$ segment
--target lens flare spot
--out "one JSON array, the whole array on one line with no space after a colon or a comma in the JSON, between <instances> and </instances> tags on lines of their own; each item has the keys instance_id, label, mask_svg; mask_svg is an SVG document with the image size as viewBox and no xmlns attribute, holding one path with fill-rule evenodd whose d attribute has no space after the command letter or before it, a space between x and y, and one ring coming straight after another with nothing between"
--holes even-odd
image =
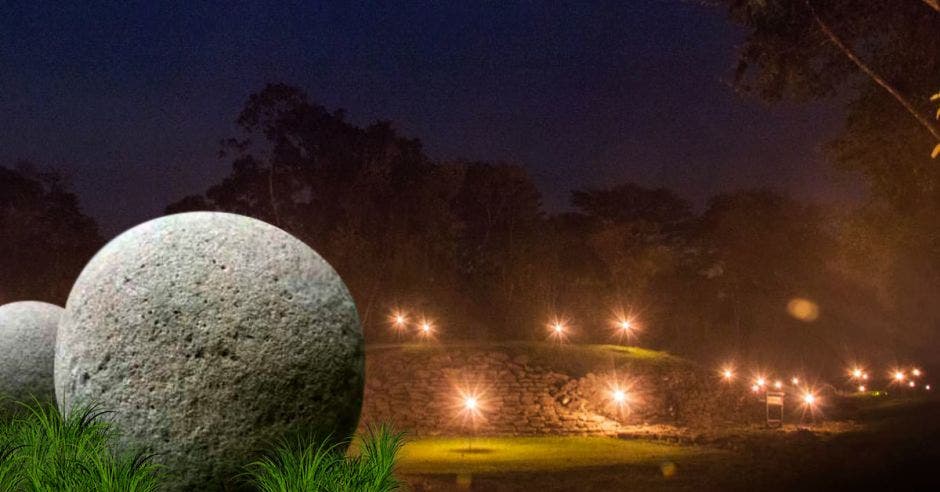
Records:
<instances>
[{"instance_id":1,"label":"lens flare spot","mask_svg":"<svg viewBox=\"0 0 940 492\"><path fill-rule=\"evenodd\" d=\"M819 306L813 301L803 298L792 298L787 305L787 312L794 318L804 322L812 322L819 318Z\"/></svg>"}]
</instances>

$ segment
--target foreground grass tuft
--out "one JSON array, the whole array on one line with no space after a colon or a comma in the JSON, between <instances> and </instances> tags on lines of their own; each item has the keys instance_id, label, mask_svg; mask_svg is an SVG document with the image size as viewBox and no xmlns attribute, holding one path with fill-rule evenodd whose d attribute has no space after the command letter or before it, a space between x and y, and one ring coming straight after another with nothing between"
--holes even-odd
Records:
<instances>
[{"instance_id":1,"label":"foreground grass tuft","mask_svg":"<svg viewBox=\"0 0 940 492\"><path fill-rule=\"evenodd\" d=\"M325 440L318 439L284 443L266 457L248 465L247 478L262 492L325 492L342 491L383 492L397 490L403 485L395 477L393 472L398 454L404 443L403 434L393 432L388 426L382 425L377 430L369 427L367 435L358 437L357 446L360 453L356 456L347 456L344 452L344 443L330 444Z\"/></svg>"},{"instance_id":2,"label":"foreground grass tuft","mask_svg":"<svg viewBox=\"0 0 940 492\"><path fill-rule=\"evenodd\" d=\"M115 436L110 425L99 418L105 414L94 407L79 408L63 417L54 405L35 403L7 422L0 422L0 492L105 491L147 492L157 490L159 477L157 466L150 461L150 457L141 455L121 455L111 452L111 446Z\"/></svg>"}]
</instances>

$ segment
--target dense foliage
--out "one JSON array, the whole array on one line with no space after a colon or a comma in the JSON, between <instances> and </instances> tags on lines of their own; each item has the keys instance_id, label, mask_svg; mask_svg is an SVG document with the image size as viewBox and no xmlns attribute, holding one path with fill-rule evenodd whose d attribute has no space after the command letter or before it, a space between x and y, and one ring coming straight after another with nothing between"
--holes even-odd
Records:
<instances>
[{"instance_id":1,"label":"dense foliage","mask_svg":"<svg viewBox=\"0 0 940 492\"><path fill-rule=\"evenodd\" d=\"M145 492L159 490L165 471L152 461L153 457L145 454L128 454L115 451L117 431L102 418L107 412L89 408L76 409L67 415L61 415L54 405L34 403L22 406L22 411L12 416L0 416L0 492L58 492L62 491L129 492ZM232 483L240 482L264 492L336 492L347 491L386 492L399 489L401 484L394 474L398 454L404 442L403 435L384 425L357 437L355 455L347 456L345 443L312 435L287 442L257 461L246 465L244 476L232 478Z\"/></svg>"},{"instance_id":2,"label":"dense foliage","mask_svg":"<svg viewBox=\"0 0 940 492\"><path fill-rule=\"evenodd\" d=\"M891 322L882 335L886 343L902 351L919 344L922 356L929 356L940 341L935 327L940 317L940 305L931 300L940 278L940 216L935 212L940 204L940 169L929 153L940 141L940 128L929 96L936 92L940 70L940 4L934 0L860 1L848 0L719 0L712 2L726 7L730 19L744 28L745 38L738 53L737 87L768 101L787 99L807 100L838 96L834 103L843 104L847 117L844 129L829 146L829 158L836 167L862 177L870 190L864 205L835 224L840 246L839 255L832 258L856 282L878 292L878 300L889 308Z\"/></svg>"},{"instance_id":3,"label":"dense foliage","mask_svg":"<svg viewBox=\"0 0 940 492\"><path fill-rule=\"evenodd\" d=\"M99 419L103 413L91 408L78 409L67 415L61 415L54 405L35 404L27 407L10 421L0 421L0 492L98 491L103 492L144 492L156 490L159 483L159 470L146 455L123 455L112 452L114 432L110 425Z\"/></svg>"},{"instance_id":4,"label":"dense foliage","mask_svg":"<svg viewBox=\"0 0 940 492\"><path fill-rule=\"evenodd\" d=\"M808 363L847 357L847 347L885 349L878 336L860 336L885 330L888 309L868 282L860 282L836 260L843 252L839 217L764 189L717 195L702 213L667 189L649 189L633 183L572 192L572 211L550 216L543 211L537 188L522 167L497 163L432 161L417 141L398 135L386 121L360 127L309 100L299 88L272 84L250 98L238 121L245 134L226 142L223 150L234 158L232 174L203 195L188 197L169 207L168 212L205 209L242 213L275 223L307 242L324 255L349 284L358 302L370 341L389 339L388 310L401 306L414 318L423 314L434 320L446 339L543 339L548 318L557 315L572 319L573 335L580 341L605 342L613 340L611 320L618 315L635 317L644 344L692 356L749 358L782 352ZM787 312L788 303L799 296L821 307L819 319L796 319Z\"/></svg>"},{"instance_id":5,"label":"dense foliage","mask_svg":"<svg viewBox=\"0 0 940 492\"><path fill-rule=\"evenodd\" d=\"M402 434L393 432L389 427L383 425L377 429L369 428L366 435L360 435L356 442L357 455L347 456L344 443L333 444L327 439L307 439L296 442L286 442L264 458L249 465L247 475L250 481L262 492L318 492L338 491L385 492L401 489L402 483L393 475L398 454L404 443Z\"/></svg>"},{"instance_id":6,"label":"dense foliage","mask_svg":"<svg viewBox=\"0 0 940 492\"><path fill-rule=\"evenodd\" d=\"M76 196L68 192L57 173L39 171L35 166L22 162L10 168L0 166L0 258L0 304L23 300L37 300L63 304L78 273L98 248L103 244L93 220L82 213Z\"/></svg>"}]
</instances>

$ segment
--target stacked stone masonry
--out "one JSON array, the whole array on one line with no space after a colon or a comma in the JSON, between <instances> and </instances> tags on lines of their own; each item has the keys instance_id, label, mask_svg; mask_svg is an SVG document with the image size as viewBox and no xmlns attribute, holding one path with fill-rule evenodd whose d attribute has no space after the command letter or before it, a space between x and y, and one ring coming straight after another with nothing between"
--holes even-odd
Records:
<instances>
[{"instance_id":1,"label":"stacked stone masonry","mask_svg":"<svg viewBox=\"0 0 940 492\"><path fill-rule=\"evenodd\" d=\"M687 364L663 366L650 364L615 372L600 370L579 376L566 374L545 366L531 363L525 355L512 356L499 350L461 347L432 352L388 350L370 350L367 355L365 396L360 428L370 424L388 422L414 436L460 435L472 430L477 435L618 435L643 424L699 426L721 421L730 422L744 420L747 395L715 385L714 376ZM465 407L465 396L475 396L479 401L478 417L471 420ZM621 405L613 401L613 391L623 386L628 400Z\"/></svg>"}]
</instances>

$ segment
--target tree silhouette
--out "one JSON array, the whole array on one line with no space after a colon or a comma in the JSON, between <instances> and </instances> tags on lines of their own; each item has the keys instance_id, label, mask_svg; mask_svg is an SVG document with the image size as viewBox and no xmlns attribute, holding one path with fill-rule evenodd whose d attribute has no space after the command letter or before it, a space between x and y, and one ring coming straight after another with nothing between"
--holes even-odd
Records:
<instances>
[{"instance_id":1,"label":"tree silhouette","mask_svg":"<svg viewBox=\"0 0 940 492\"><path fill-rule=\"evenodd\" d=\"M74 281L86 263L102 244L95 222L81 212L76 196L68 191L57 173L39 170L34 164L20 161L11 168L0 166L0 262L0 304L21 300L39 300L63 305Z\"/></svg>"}]
</instances>

